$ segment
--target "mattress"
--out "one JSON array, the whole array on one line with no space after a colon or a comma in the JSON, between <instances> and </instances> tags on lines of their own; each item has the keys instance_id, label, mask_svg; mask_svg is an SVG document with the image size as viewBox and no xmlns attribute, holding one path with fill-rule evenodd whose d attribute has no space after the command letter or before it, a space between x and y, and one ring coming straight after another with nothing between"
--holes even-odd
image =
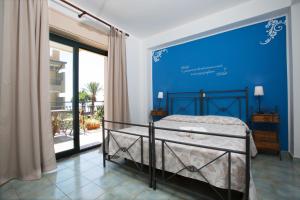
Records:
<instances>
[{"instance_id":1,"label":"mattress","mask_svg":"<svg viewBox=\"0 0 300 200\"><path fill-rule=\"evenodd\" d=\"M186 166L194 166L198 169L224 153L224 151L215 150L185 145L166 142L165 146L165 170L171 172L176 173L180 170L179 175L210 183L210 184L220 188L228 189L228 159L227 154L201 169L201 173L205 176L206 180L198 173L194 173L187 170L181 170ZM155 127L160 127L203 132L226 134L230 135L245 136L248 128L246 124L237 118L218 116L198 116L172 115L155 122ZM182 132L177 132L155 129L155 138L182 142L207 146L241 151L245 151L245 140L241 139ZM122 131L137 134L137 136L124 134L112 131L109 139L108 154L132 160L141 163L141 142L139 136L148 136L148 129L141 127L129 127L120 130ZM242 192L245 192L245 165L246 167L245 155L231 153L231 189ZM161 141L156 140L156 169L162 169L162 158L161 151L162 145ZM143 164L149 164L149 148L148 137L143 137ZM250 200L256 200L256 191L251 175L250 186ZM250 136L250 145L251 155L255 156L257 152L252 136ZM127 148L130 146L127 152L120 151L120 147Z\"/></svg>"}]
</instances>

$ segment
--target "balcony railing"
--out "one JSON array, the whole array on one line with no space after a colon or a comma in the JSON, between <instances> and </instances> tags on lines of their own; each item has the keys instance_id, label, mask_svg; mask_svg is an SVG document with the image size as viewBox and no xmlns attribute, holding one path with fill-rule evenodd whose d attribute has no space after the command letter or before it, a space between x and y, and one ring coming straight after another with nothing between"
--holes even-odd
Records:
<instances>
[{"instance_id":1,"label":"balcony railing","mask_svg":"<svg viewBox=\"0 0 300 200\"><path fill-rule=\"evenodd\" d=\"M72 101L66 101L64 102L51 102L51 111L64 112L70 112L73 110ZM84 103L85 104L79 103L79 110L84 112L84 114L91 114L92 110L92 101L88 101ZM102 106L104 106L104 101L95 101L94 104L94 111L95 111Z\"/></svg>"},{"instance_id":2,"label":"balcony railing","mask_svg":"<svg viewBox=\"0 0 300 200\"><path fill-rule=\"evenodd\" d=\"M71 135L73 132L73 117L72 113L73 109L71 101L61 102L57 101L59 102L51 102L51 111L52 127L52 131L54 136L58 133L63 133L67 135ZM94 104L94 112L92 112L92 103L93 102L89 101L83 104L79 102L79 116L80 132L86 133L86 130L91 130L96 129L100 127L100 119L103 117L104 113L104 101L95 101Z\"/></svg>"}]
</instances>

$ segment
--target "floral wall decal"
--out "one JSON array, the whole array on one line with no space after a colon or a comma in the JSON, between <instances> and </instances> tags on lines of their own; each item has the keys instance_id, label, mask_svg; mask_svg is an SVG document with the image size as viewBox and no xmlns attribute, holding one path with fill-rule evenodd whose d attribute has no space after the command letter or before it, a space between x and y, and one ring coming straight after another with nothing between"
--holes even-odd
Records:
<instances>
[{"instance_id":1,"label":"floral wall decal","mask_svg":"<svg viewBox=\"0 0 300 200\"><path fill-rule=\"evenodd\" d=\"M154 61L155 62L161 61L160 60L163 54L168 52L168 50L166 49L162 49L160 50L154 51L152 56Z\"/></svg>"},{"instance_id":2,"label":"floral wall decal","mask_svg":"<svg viewBox=\"0 0 300 200\"><path fill-rule=\"evenodd\" d=\"M265 27L267 29L266 32L268 34L268 38L264 41L262 42L261 40L260 44L262 45L265 45L271 42L275 37L278 33L279 32L284 28L282 27L286 25L286 20L270 19L272 20L269 20Z\"/></svg>"}]
</instances>

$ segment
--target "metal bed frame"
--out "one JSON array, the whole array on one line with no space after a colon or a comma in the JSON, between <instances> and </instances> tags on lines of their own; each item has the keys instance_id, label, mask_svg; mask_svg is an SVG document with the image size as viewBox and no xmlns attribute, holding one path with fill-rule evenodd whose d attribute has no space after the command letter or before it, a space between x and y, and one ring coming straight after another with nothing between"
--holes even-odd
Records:
<instances>
[{"instance_id":1,"label":"metal bed frame","mask_svg":"<svg viewBox=\"0 0 300 200\"><path fill-rule=\"evenodd\" d=\"M149 186L156 190L158 176L156 172L157 169L156 164L156 144L161 142L161 152L159 152L162 158L161 174L164 184L182 171L187 170L192 173L198 173L205 181L214 192L218 195L218 199L225 199L232 200L231 189L231 166L232 154L239 154L245 156L245 188L244 199L249 200L250 176L250 131L247 129L245 136L227 135L223 134L185 130L160 127L156 127L152 121L147 125L111 121L103 119L102 118L103 144L103 167L106 167L106 161L109 161L119 165L121 164L113 160L119 158L117 154L121 151L126 153L131 159L137 169L141 172L143 172L144 160L143 156L144 154L144 139L147 138L149 145L149 153L148 176ZM164 130L174 132L182 132L231 138L245 140L245 151L242 151L196 144L177 141L159 138L154 135L157 130ZM175 144L191 146L195 147L220 151L223 151L223 153L202 166L198 166L188 165L184 163L170 146L169 144ZM241 98L246 100L246 110L245 114L248 121L248 88L244 90L211 91L206 91L202 90L198 93L180 93L181 95L192 94L193 101L199 101L200 109L199 107L200 114L204 114L204 101L210 101L215 98L228 99L237 100L238 104L240 118L241 116ZM227 170L228 178L227 198L223 197L208 180L203 174L201 170L217 160L227 156L228 166ZM166 177L165 160L165 149L167 148L171 152L175 159L177 159L182 166L180 170L175 173L170 172L171 176ZM113 124L121 126L134 126L146 128L148 129L148 135L141 135L127 132L120 130L115 130L112 128L107 128L106 124ZM120 145L113 135L112 132L136 136L138 138L127 147L124 147ZM140 141L141 152L140 161L134 160L129 151L132 146L136 144ZM105 135L107 132L107 144L109 145L110 138L115 142L119 149L112 155L106 152L106 146ZM217 109L221 109L222 112L228 112L232 105L231 103L228 107L219 107L215 105ZM224 93L228 93L232 94L241 93L245 95L234 95L236 96L228 95L225 96L221 95L213 96L213 94L221 94ZM168 101L173 98L169 95L180 94L178 93L167 93L167 108L169 108ZM196 98L195 94L199 96Z\"/></svg>"},{"instance_id":2,"label":"metal bed frame","mask_svg":"<svg viewBox=\"0 0 300 200\"><path fill-rule=\"evenodd\" d=\"M250 176L250 133L247 129L245 136L227 135L215 133L211 133L194 131L188 131L168 128L160 127L156 127L152 123L152 149L151 147L152 155L152 171L153 169L152 176L153 176L152 181L153 181L152 185L153 189L156 189L156 146L156 142L161 142L161 150L162 164L161 168L163 181L165 182L169 180L180 173L181 171L186 170L193 173L198 173L218 196L219 198L223 200L225 199L214 187L203 174L201 170L217 160L227 155L228 155L228 187L227 189L228 193L227 199L231 200L231 157L232 153L238 154L245 155L246 164L245 169L245 199L248 200L249 198ZM165 130L173 132L182 132L205 135L226 137L229 138L235 138L245 140L246 149L245 151L231 150L232 149L214 147L203 145L199 145L190 143L175 141L173 140L163 139L155 137L155 130ZM170 143L191 146L213 150L224 151L221 155L208 162L202 166L186 165L169 145ZM180 170L168 177L165 176L165 148L168 148L174 157L174 158L178 160L182 166Z\"/></svg>"},{"instance_id":3,"label":"metal bed frame","mask_svg":"<svg viewBox=\"0 0 300 200\"><path fill-rule=\"evenodd\" d=\"M144 160L144 138L148 138L149 148L149 163L148 167L149 169L148 173L149 173L148 177L149 181L149 187L152 187L152 182L153 184L152 177L153 179L152 172L152 155L150 149L152 148L151 144L152 134L152 129L151 128L153 123L149 121L149 125L134 124L134 123L119 122L107 120L105 120L103 116L102 121L102 139L103 143L102 147L103 153L103 166L105 169L106 165L106 161L109 161L118 165L123 166L123 165L113 160L119 158L117 155L120 151L126 153L131 159L134 163L136 168L141 172L143 172ZM143 127L148 129L148 134L147 136L123 131L119 130L114 130L114 128L106 128L105 124L107 123L112 125L125 126L132 126ZM115 132L128 135L136 136L137 138L136 140L127 147L125 147L121 146L111 132ZM141 156L140 162L135 160L132 156L129 151L140 139L141 154L140 158ZM118 149L113 155L109 155L106 151L106 134L107 136L107 144L109 148L110 135L115 142L118 147Z\"/></svg>"},{"instance_id":4,"label":"metal bed frame","mask_svg":"<svg viewBox=\"0 0 300 200\"><path fill-rule=\"evenodd\" d=\"M166 110L168 114L178 114L186 112L189 108L193 107L193 115L199 115L224 114L242 119L243 113L244 111L245 120L248 124L249 120L248 91L248 86L244 89L230 90L201 90L198 92L167 92L166 99ZM230 109L234 108L236 105L238 110L238 116L230 112ZM221 100L227 100L230 102L226 105L221 105L217 102ZM184 100L185 102L178 106L178 107L174 113L175 107L175 103ZM216 112L212 113L212 109L210 108L215 108ZM242 104L244 100L245 105L244 110Z\"/></svg>"}]
</instances>

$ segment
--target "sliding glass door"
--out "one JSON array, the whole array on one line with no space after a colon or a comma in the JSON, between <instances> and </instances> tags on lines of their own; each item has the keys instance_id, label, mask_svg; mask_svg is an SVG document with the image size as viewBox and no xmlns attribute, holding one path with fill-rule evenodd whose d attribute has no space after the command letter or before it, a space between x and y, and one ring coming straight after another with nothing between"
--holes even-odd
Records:
<instances>
[{"instance_id":1,"label":"sliding glass door","mask_svg":"<svg viewBox=\"0 0 300 200\"><path fill-rule=\"evenodd\" d=\"M100 119L101 119L104 113L104 68L106 56L83 49L79 49L79 99L80 121L80 149L84 149L98 144L99 145L102 141L102 132Z\"/></svg>"},{"instance_id":2,"label":"sliding glass door","mask_svg":"<svg viewBox=\"0 0 300 200\"><path fill-rule=\"evenodd\" d=\"M49 61L50 88L49 95L50 93L51 114L52 132L54 139L54 146L56 154L58 158L74 154L86 149L92 148L102 143L102 132L100 120L104 113L104 72L107 56L107 52L99 49L94 48L54 34L50 34L50 63Z\"/></svg>"},{"instance_id":3,"label":"sliding glass door","mask_svg":"<svg viewBox=\"0 0 300 200\"><path fill-rule=\"evenodd\" d=\"M50 62L49 66L50 86L50 94L51 116L52 132L54 139L54 145L56 154L57 153L75 149L74 148L74 142L73 119L73 106L72 102L73 94L73 47L56 42L50 41Z\"/></svg>"}]
</instances>

